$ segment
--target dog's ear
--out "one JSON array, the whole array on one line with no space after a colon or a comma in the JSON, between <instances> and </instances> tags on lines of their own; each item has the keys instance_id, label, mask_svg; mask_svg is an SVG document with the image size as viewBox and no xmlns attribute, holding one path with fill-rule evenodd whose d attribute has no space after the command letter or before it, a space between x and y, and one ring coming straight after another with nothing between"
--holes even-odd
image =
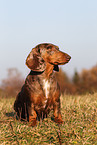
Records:
<instances>
[{"instance_id":1,"label":"dog's ear","mask_svg":"<svg viewBox=\"0 0 97 145\"><path fill-rule=\"evenodd\" d=\"M26 64L28 67L29 68L33 71L41 72L45 70L46 66L46 64L42 57L41 58L41 54L40 54L38 50L37 52L37 48L33 48L29 55L28 56L26 60Z\"/></svg>"}]
</instances>

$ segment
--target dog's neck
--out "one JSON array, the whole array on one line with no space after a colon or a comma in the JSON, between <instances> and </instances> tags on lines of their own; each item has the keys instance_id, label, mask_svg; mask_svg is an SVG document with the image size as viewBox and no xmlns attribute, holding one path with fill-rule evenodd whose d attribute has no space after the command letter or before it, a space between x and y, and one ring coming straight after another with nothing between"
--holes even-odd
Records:
<instances>
[{"instance_id":1,"label":"dog's neck","mask_svg":"<svg viewBox=\"0 0 97 145\"><path fill-rule=\"evenodd\" d=\"M46 68L44 72L46 79L50 79L49 78L52 74L53 73L54 65L53 65L49 63L47 63L46 66Z\"/></svg>"},{"instance_id":2,"label":"dog's neck","mask_svg":"<svg viewBox=\"0 0 97 145\"><path fill-rule=\"evenodd\" d=\"M44 70L43 72L32 71L31 69L30 74L31 75L39 75L43 74Z\"/></svg>"},{"instance_id":3,"label":"dog's neck","mask_svg":"<svg viewBox=\"0 0 97 145\"><path fill-rule=\"evenodd\" d=\"M38 75L45 78L47 81L53 73L54 67L54 65L52 65L49 63L46 64L46 69L45 70L41 72L33 71L31 69L30 75Z\"/></svg>"}]
</instances>

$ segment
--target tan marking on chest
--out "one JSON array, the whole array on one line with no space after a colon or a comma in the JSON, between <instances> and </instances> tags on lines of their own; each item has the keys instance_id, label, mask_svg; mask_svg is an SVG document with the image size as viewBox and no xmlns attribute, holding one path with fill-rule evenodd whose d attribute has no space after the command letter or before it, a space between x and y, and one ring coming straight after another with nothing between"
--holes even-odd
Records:
<instances>
[{"instance_id":1,"label":"tan marking on chest","mask_svg":"<svg viewBox=\"0 0 97 145\"><path fill-rule=\"evenodd\" d=\"M46 105L49 94L50 86L50 82L48 80L44 79L43 82L43 88L45 95L46 98L44 108Z\"/></svg>"}]
</instances>

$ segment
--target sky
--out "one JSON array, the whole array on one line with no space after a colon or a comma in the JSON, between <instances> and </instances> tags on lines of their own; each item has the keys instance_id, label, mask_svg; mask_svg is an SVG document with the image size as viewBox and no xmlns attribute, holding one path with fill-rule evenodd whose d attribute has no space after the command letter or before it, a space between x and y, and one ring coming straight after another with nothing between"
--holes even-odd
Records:
<instances>
[{"instance_id":1,"label":"sky","mask_svg":"<svg viewBox=\"0 0 97 145\"><path fill-rule=\"evenodd\" d=\"M0 81L7 77L7 68L17 68L22 74L25 78L30 70L29 70L25 64L25 60L32 48L33 48L38 44L45 42L52 43L58 46L63 51L69 54L72 58L68 64L61 66L61 67L69 76L73 75L76 69L79 73L84 69L89 69L97 64L97 0L0 0Z\"/></svg>"}]
</instances>

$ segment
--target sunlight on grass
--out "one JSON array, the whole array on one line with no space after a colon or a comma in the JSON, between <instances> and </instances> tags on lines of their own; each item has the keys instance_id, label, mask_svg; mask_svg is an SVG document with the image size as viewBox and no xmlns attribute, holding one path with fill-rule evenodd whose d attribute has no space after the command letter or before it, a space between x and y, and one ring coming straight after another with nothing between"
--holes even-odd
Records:
<instances>
[{"instance_id":1,"label":"sunlight on grass","mask_svg":"<svg viewBox=\"0 0 97 145\"><path fill-rule=\"evenodd\" d=\"M62 115L64 122L63 124L59 126L54 122L51 119L52 114L53 112L50 113L49 117L42 122L43 121L38 122L37 126L33 128L28 126L28 122L22 122L18 120L16 120L16 116L13 109L14 98L2 98L1 96L0 103L0 144L4 145L9 144L17 144L24 145L29 144L27 145L34 144L45 144L43 145L50 144L59 144L60 141L63 144L73 144L86 145L91 144L96 145L97 143L97 93L93 94L95 95L86 94L88 95L80 96L71 96L67 95L61 96L61 109Z\"/></svg>"}]
</instances>

